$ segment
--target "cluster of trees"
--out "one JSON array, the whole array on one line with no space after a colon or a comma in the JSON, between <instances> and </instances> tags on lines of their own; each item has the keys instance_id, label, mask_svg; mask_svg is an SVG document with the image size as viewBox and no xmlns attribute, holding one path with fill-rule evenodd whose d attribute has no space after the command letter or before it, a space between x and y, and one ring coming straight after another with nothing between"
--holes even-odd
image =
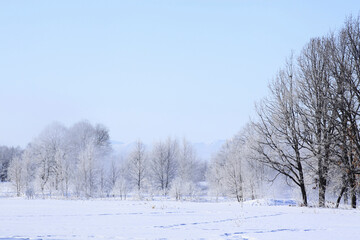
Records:
<instances>
[{"instance_id":1,"label":"cluster of trees","mask_svg":"<svg viewBox=\"0 0 360 240\"><path fill-rule=\"evenodd\" d=\"M352 207L356 208L356 200L359 189L360 159L360 133L359 129L360 105L360 29L359 18L349 17L340 31L321 37L311 39L298 56L292 56L270 84L270 95L256 106L258 118L252 123L253 137L250 149L252 149L258 161L271 168L286 178L300 189L304 206L308 205L307 196L307 187L312 186L318 190L318 202L320 207L324 207L326 202L326 193L329 188L338 194L337 207L343 196L347 202L350 197Z\"/></svg>"},{"instance_id":2,"label":"cluster of trees","mask_svg":"<svg viewBox=\"0 0 360 240\"><path fill-rule=\"evenodd\" d=\"M360 25L359 18L349 17L340 31L326 36L312 39L308 42L298 56L292 55L286 62L285 67L279 71L273 80L269 83L270 94L256 106L257 117L237 135L226 143L218 154L212 161L209 167L208 176L210 187L217 194L223 194L235 196L240 202L244 198L257 198L263 193L263 184L268 180L274 180L281 175L288 185L296 186L301 193L303 206L307 206L309 189L318 191L318 203L320 207L325 207L327 191L336 196L336 208L343 197L345 203L351 202L351 206L355 209L360 186L360 33Z\"/></svg>"},{"instance_id":3,"label":"cluster of trees","mask_svg":"<svg viewBox=\"0 0 360 240\"><path fill-rule=\"evenodd\" d=\"M48 127L22 151L13 154L8 158L7 177L13 184L18 196L25 195L31 197L40 194L44 197L50 196L79 197L94 197L119 196L124 199L130 191L141 197L145 194L161 194L165 195L172 194L178 199L194 195L198 188L197 183L204 180L206 164L198 159L191 144L184 139L180 145L177 140L169 138L165 141L160 141L154 144L152 151L148 151L142 141L137 141L131 153L123 159L114 155L111 145L108 129L102 125L98 124L94 126L86 121L82 121L69 128L57 123L53 124Z\"/></svg>"},{"instance_id":4,"label":"cluster of trees","mask_svg":"<svg viewBox=\"0 0 360 240\"><path fill-rule=\"evenodd\" d=\"M204 181L206 168L206 162L200 160L197 156L194 147L184 138L180 144L178 140L169 137L164 141L158 141L153 145L151 150L147 151L145 146L139 139L135 144L134 148L125 159L126 159L121 165L127 169L122 171L123 187L121 196L126 196L126 192L129 190L137 194L141 198L143 194L154 195L161 195L166 196L171 195L178 200L188 197L195 197L201 190L200 182Z\"/></svg>"},{"instance_id":5,"label":"cluster of trees","mask_svg":"<svg viewBox=\"0 0 360 240\"><path fill-rule=\"evenodd\" d=\"M252 152L249 146L251 140L249 135L250 126L247 126L244 130L240 132L231 139L227 140L223 145L217 154L213 156L207 170L207 181L209 185L209 194L217 197L222 196L228 196L236 198L239 203L247 199L254 199L263 197L264 192L263 189L268 178L269 173L269 169L265 168L264 165L252 158Z\"/></svg>"},{"instance_id":6,"label":"cluster of trees","mask_svg":"<svg viewBox=\"0 0 360 240\"><path fill-rule=\"evenodd\" d=\"M14 184L18 196L25 193L29 198L40 192L43 196L47 195L58 194L65 196L75 195L89 197L100 191L104 191L98 183L101 178L102 161L107 158L111 151L110 141L108 131L104 126L100 125L93 126L89 123L84 121L76 124L69 128L57 123L53 124L48 127L21 152L23 153L12 158L9 164L8 171L8 179Z\"/></svg>"}]
</instances>

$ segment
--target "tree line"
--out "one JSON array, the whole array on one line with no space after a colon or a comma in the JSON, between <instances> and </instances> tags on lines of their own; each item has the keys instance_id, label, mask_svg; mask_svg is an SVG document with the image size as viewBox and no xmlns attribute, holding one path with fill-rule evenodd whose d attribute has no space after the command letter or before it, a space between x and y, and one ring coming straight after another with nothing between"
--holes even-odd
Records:
<instances>
[{"instance_id":1,"label":"tree line","mask_svg":"<svg viewBox=\"0 0 360 240\"><path fill-rule=\"evenodd\" d=\"M195 195L200 192L218 197L223 196L233 197L239 201L263 197L267 182L280 177L288 184L296 187L301 195L302 205L308 206L308 192L317 190L318 205L325 208L328 192L336 196L336 208L342 199L355 209L359 192L360 160L360 131L359 127L360 107L360 27L359 18L349 17L341 29L324 36L310 39L299 54L292 54L269 84L269 95L256 104L256 116L237 134L226 142L209 163L200 160L192 144L184 139L180 141L170 138L157 142L149 149L139 140L135 145L130 154L121 161L113 155L108 129L100 124L94 126L85 120L67 128L59 124L54 124L47 128L23 150L12 148L0 148L0 180L10 179L16 189L17 195L33 196L37 194L44 196L56 195L81 197L118 196L125 198L130 191L138 196L171 195L178 199Z\"/></svg>"},{"instance_id":2,"label":"tree line","mask_svg":"<svg viewBox=\"0 0 360 240\"><path fill-rule=\"evenodd\" d=\"M47 197L56 196L84 198L117 196L123 199L131 192L141 199L143 196L162 195L166 196L170 194L178 199L194 195L200 181L204 181L206 164L198 159L192 145L185 138L180 142L176 139L168 138L163 141L156 142L150 151L139 139L128 156L122 157L115 154L112 148L109 135L109 130L101 124L93 125L87 121L81 121L68 128L58 123L50 125L22 151L13 155L8 163L7 172L7 179L11 181L15 188L17 196L25 195L31 198L37 196Z\"/></svg>"}]
</instances>

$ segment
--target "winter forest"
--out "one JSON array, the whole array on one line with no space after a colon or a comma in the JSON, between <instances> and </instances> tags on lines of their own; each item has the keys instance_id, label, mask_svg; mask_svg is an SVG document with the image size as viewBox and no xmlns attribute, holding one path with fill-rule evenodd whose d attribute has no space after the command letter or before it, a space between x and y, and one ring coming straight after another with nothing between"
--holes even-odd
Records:
<instances>
[{"instance_id":1,"label":"winter forest","mask_svg":"<svg viewBox=\"0 0 360 240\"><path fill-rule=\"evenodd\" d=\"M341 204L349 205L353 208L357 207L360 187L360 22L359 17L348 17L340 30L310 39L300 53L290 53L283 66L269 83L269 94L256 104L256 117L252 118L245 127L224 143L220 150L209 159L200 159L193 145L189 140L170 137L156 142L150 146L145 144L139 139L127 155L119 155L113 150L109 129L101 124L94 125L87 121L81 121L69 127L56 123L50 124L23 149L18 147L0 146L0 178L2 182L10 182L16 196L30 198L55 198L78 199L101 198L133 199L142 200L160 197L178 200L200 200L206 196L216 200L229 199L240 202L267 197L268 190L279 186L289 190L301 206L337 207Z\"/></svg>"}]
</instances>

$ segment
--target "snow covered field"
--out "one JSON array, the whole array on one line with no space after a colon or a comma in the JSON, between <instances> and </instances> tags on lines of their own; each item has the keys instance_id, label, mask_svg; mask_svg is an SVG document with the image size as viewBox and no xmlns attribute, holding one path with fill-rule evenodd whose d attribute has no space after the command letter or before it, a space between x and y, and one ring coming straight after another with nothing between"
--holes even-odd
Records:
<instances>
[{"instance_id":1,"label":"snow covered field","mask_svg":"<svg viewBox=\"0 0 360 240\"><path fill-rule=\"evenodd\" d=\"M207 202L141 201L91 200L41 200L11 199L5 198L0 200L0 239L119 239L328 239L358 239L360 235L360 214L359 210L305 208L290 206L264 206L264 200L261 205L254 202L247 202L242 205L235 202L223 202L219 203Z\"/></svg>"}]
</instances>

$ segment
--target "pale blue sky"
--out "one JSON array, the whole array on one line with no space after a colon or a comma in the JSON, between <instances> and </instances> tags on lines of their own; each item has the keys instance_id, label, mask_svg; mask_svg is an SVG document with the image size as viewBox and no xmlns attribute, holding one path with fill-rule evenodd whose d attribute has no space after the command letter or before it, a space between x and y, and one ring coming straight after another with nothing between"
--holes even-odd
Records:
<instances>
[{"instance_id":1,"label":"pale blue sky","mask_svg":"<svg viewBox=\"0 0 360 240\"><path fill-rule=\"evenodd\" d=\"M82 119L87 119L93 123L100 122L109 127L112 139L125 142L130 142L140 138L149 143L169 135L185 137L194 142L208 142L231 137L245 124L254 111L254 102L267 95L267 84L293 49L297 53L310 38L323 35L342 26L345 18L350 14L357 15L360 9L360 1L252 1L208 0L150 1L9 1L0 1L0 111L0 144L25 146L47 125L54 121L58 121L68 126Z\"/></svg>"}]
</instances>

